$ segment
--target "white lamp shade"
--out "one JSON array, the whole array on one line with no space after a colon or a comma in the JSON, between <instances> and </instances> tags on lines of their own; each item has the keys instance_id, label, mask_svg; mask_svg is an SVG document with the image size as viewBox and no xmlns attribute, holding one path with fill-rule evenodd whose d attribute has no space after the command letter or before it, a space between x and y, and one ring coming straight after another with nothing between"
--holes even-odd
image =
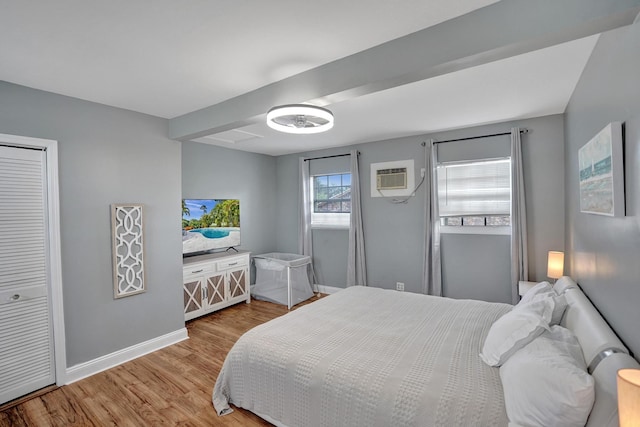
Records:
<instances>
[{"instance_id":1,"label":"white lamp shade","mask_svg":"<svg viewBox=\"0 0 640 427\"><path fill-rule=\"evenodd\" d=\"M548 264L547 277L557 279L563 276L564 266L564 253L557 251L548 251Z\"/></svg>"},{"instance_id":2,"label":"white lamp shade","mask_svg":"<svg viewBox=\"0 0 640 427\"><path fill-rule=\"evenodd\" d=\"M640 370L636 369L620 369L617 377L618 397L619 421L619 427L636 427L640 425Z\"/></svg>"}]
</instances>

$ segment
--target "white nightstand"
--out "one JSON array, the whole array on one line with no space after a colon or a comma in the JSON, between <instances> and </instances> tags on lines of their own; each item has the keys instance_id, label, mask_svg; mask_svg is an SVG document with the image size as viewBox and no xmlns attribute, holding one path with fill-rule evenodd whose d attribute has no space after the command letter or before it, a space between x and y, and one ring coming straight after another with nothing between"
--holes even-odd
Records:
<instances>
[{"instance_id":1,"label":"white nightstand","mask_svg":"<svg viewBox=\"0 0 640 427\"><path fill-rule=\"evenodd\" d=\"M518 286L519 294L521 297L529 290L537 284L539 282L525 281L519 281Z\"/></svg>"}]
</instances>

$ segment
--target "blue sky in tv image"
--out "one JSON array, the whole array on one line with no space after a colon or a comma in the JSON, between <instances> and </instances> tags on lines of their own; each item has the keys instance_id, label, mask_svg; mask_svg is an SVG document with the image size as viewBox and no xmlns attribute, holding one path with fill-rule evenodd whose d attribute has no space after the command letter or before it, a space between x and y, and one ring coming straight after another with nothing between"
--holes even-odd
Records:
<instances>
[{"instance_id":1,"label":"blue sky in tv image","mask_svg":"<svg viewBox=\"0 0 640 427\"><path fill-rule=\"evenodd\" d=\"M185 205L189 212L190 213L183 213L183 219L200 219L204 213L211 212L216 205L225 200L219 199L184 199ZM206 211L202 211L202 206L206 206Z\"/></svg>"}]
</instances>

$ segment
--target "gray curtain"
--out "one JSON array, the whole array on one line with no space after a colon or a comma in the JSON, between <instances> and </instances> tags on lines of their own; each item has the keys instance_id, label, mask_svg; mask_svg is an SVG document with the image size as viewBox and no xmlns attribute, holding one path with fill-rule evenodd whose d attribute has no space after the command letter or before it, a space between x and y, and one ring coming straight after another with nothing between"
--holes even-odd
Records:
<instances>
[{"instance_id":1,"label":"gray curtain","mask_svg":"<svg viewBox=\"0 0 640 427\"><path fill-rule=\"evenodd\" d=\"M437 165L438 161L437 156L437 146L432 139L425 143L425 180L423 185L425 189L424 200L424 251L422 282L423 293L436 296L442 296L441 258L440 245L440 222L438 208Z\"/></svg>"},{"instance_id":2,"label":"gray curtain","mask_svg":"<svg viewBox=\"0 0 640 427\"><path fill-rule=\"evenodd\" d=\"M511 131L511 245L511 271L512 303L517 304L519 300L518 283L521 280L528 280L527 232L525 199L522 160L521 141L521 135L520 128L512 128Z\"/></svg>"},{"instance_id":3,"label":"gray curtain","mask_svg":"<svg viewBox=\"0 0 640 427\"><path fill-rule=\"evenodd\" d=\"M300 203L299 210L298 239L298 254L311 256L312 263L308 271L309 279L312 286L315 285L313 266L312 234L311 221L311 217L310 170L309 161L305 161L305 158L299 157L299 199Z\"/></svg>"},{"instance_id":4,"label":"gray curtain","mask_svg":"<svg viewBox=\"0 0 640 427\"><path fill-rule=\"evenodd\" d=\"M351 159L350 163L351 181L351 207L348 250L347 286L362 285L366 286L367 282L366 275L365 249L361 208L360 184L359 175L358 154L357 150L350 150Z\"/></svg>"}]
</instances>

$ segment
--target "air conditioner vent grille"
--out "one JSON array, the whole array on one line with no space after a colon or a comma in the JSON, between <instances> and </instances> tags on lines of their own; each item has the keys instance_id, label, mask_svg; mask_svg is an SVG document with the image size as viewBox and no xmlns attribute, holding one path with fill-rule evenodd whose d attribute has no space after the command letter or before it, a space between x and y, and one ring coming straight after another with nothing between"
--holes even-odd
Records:
<instances>
[{"instance_id":1,"label":"air conditioner vent grille","mask_svg":"<svg viewBox=\"0 0 640 427\"><path fill-rule=\"evenodd\" d=\"M405 189L407 188L407 168L392 168L388 169L381 169L376 171L377 185L377 190Z\"/></svg>"}]
</instances>

